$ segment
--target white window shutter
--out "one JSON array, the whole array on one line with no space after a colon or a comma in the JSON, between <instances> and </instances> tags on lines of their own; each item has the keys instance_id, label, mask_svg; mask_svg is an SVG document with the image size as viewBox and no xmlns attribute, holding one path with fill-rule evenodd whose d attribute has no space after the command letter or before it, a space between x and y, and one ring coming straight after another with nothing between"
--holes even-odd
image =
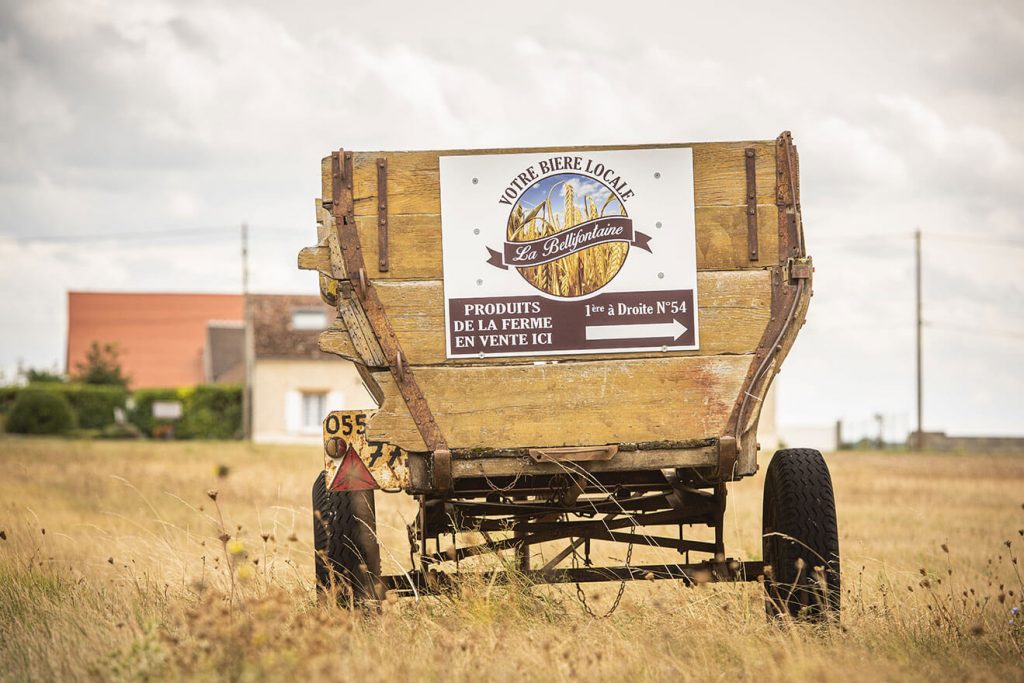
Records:
<instances>
[{"instance_id":1,"label":"white window shutter","mask_svg":"<svg viewBox=\"0 0 1024 683\"><path fill-rule=\"evenodd\" d=\"M335 390L327 393L326 400L326 408L327 412L345 409L349 407L345 403L345 397L343 392Z\"/></svg>"},{"instance_id":2,"label":"white window shutter","mask_svg":"<svg viewBox=\"0 0 1024 683\"><path fill-rule=\"evenodd\" d=\"M284 415L285 417L285 431L292 433L301 431L302 423L302 396L300 392L296 390L288 390L285 395Z\"/></svg>"}]
</instances>

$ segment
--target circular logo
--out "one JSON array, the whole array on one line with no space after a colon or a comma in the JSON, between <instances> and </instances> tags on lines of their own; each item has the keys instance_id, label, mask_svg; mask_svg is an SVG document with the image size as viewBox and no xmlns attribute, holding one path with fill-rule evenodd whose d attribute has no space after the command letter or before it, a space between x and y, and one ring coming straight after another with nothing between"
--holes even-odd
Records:
<instances>
[{"instance_id":1,"label":"circular logo","mask_svg":"<svg viewBox=\"0 0 1024 683\"><path fill-rule=\"evenodd\" d=\"M609 217L626 217L627 213L619 197L605 184L591 177L573 173L563 173L542 178L523 192L510 213L507 226L508 244L529 243L541 251L557 254L571 252L535 266L516 267L521 276L536 289L554 296L569 298L588 295L607 285L622 268L630 247L629 241L607 241L578 249L566 247L575 237L573 228Z\"/></svg>"}]
</instances>

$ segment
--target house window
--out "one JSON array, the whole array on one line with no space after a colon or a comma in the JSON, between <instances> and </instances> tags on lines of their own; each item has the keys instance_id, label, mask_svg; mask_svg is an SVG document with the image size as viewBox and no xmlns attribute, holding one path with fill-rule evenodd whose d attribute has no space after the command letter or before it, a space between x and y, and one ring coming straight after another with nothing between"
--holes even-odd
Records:
<instances>
[{"instance_id":1,"label":"house window","mask_svg":"<svg viewBox=\"0 0 1024 683\"><path fill-rule=\"evenodd\" d=\"M326 416L327 408L326 409L327 397L326 392L303 392L301 395L301 428L305 431L319 431L322 422Z\"/></svg>"},{"instance_id":2,"label":"house window","mask_svg":"<svg viewBox=\"0 0 1024 683\"><path fill-rule=\"evenodd\" d=\"M327 328L327 319L326 312L321 309L298 309L293 311L292 318L292 328L295 330L322 330Z\"/></svg>"}]
</instances>

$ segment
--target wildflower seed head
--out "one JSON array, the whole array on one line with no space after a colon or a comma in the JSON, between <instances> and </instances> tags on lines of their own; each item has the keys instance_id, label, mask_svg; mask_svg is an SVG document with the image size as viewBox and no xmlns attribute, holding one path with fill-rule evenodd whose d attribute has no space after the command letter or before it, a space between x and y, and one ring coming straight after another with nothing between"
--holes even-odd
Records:
<instances>
[{"instance_id":1,"label":"wildflower seed head","mask_svg":"<svg viewBox=\"0 0 1024 683\"><path fill-rule=\"evenodd\" d=\"M214 489L212 489L207 491L207 495L211 500L216 501L217 499L218 494L218 490Z\"/></svg>"}]
</instances>

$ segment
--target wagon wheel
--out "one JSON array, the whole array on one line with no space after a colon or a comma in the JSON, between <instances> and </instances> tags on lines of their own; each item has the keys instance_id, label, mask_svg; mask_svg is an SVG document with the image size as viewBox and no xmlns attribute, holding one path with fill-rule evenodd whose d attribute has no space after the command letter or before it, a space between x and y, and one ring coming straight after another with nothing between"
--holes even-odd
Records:
<instances>
[{"instance_id":1,"label":"wagon wheel","mask_svg":"<svg viewBox=\"0 0 1024 683\"><path fill-rule=\"evenodd\" d=\"M840 566L837 522L833 488L828 468L820 452L812 449L787 449L776 452L767 469L763 502L763 554L765 565L766 608L770 616L788 615L810 621L822 621L831 615L838 616L840 605Z\"/></svg>"},{"instance_id":2,"label":"wagon wheel","mask_svg":"<svg viewBox=\"0 0 1024 683\"><path fill-rule=\"evenodd\" d=\"M313 484L312 496L316 586L319 595L334 595L340 604L346 604L351 597L356 603L379 598L381 589L381 569L380 550L377 540L373 491L330 492L326 488L322 471Z\"/></svg>"}]
</instances>

